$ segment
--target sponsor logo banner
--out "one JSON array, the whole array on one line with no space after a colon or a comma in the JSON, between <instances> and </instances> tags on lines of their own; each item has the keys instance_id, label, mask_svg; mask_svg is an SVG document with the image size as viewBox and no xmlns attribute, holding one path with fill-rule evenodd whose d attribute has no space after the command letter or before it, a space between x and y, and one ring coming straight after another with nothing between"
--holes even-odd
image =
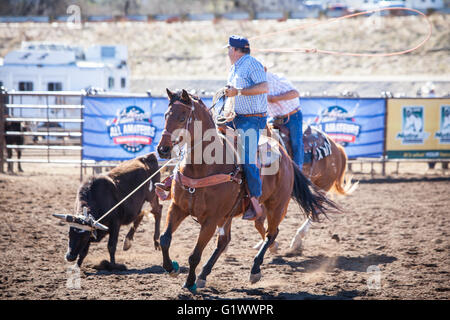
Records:
<instances>
[{"instance_id":1,"label":"sponsor logo banner","mask_svg":"<svg viewBox=\"0 0 450 320\"><path fill-rule=\"evenodd\" d=\"M389 158L449 158L450 150L450 99L446 99L429 98L427 99L389 99L387 103L388 116L387 121L386 144L386 153Z\"/></svg>"},{"instance_id":2,"label":"sponsor logo banner","mask_svg":"<svg viewBox=\"0 0 450 320\"><path fill-rule=\"evenodd\" d=\"M377 158L383 156L385 121L385 99L323 98L301 98L300 102L303 114L303 118L305 122L320 129L326 133L336 142L344 146L346 153L349 158L367 157L372 158Z\"/></svg>"},{"instance_id":3,"label":"sponsor logo banner","mask_svg":"<svg viewBox=\"0 0 450 320\"><path fill-rule=\"evenodd\" d=\"M88 97L84 98L83 149L83 159L88 159L98 161L120 161L127 160L155 151L158 139L163 128L164 122L163 114L167 106L167 98L164 105L155 104L154 98L146 97Z\"/></svg>"},{"instance_id":4,"label":"sponsor logo banner","mask_svg":"<svg viewBox=\"0 0 450 320\"><path fill-rule=\"evenodd\" d=\"M165 97L114 97L88 96L83 99L85 108L83 114L84 118L83 131L83 159L99 161L122 161L127 160L152 152L156 152L156 148L159 141L160 141L165 122L164 115L168 107L168 99ZM208 108L212 103L212 98L202 98L202 100Z\"/></svg>"}]
</instances>

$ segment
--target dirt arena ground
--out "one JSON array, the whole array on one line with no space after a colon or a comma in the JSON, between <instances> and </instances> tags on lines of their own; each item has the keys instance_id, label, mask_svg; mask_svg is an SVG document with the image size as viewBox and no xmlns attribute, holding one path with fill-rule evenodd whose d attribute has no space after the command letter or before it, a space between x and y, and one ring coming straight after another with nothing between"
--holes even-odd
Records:
<instances>
[{"instance_id":1,"label":"dirt arena ground","mask_svg":"<svg viewBox=\"0 0 450 320\"><path fill-rule=\"evenodd\" d=\"M117 272L97 271L92 267L108 256L105 240L92 246L81 270L78 290L76 279L64 257L67 248L68 228L50 215L55 212L68 212L72 210L81 169L50 165L23 164L25 172L20 174L0 174L0 300L23 299L124 299L363 299L450 299L450 293L450 177L449 172L443 172L438 164L435 170L428 170L425 163L401 164L399 173L394 173L396 165L389 165L386 179L377 174L370 180L367 164L363 169L366 173L353 175L362 182L352 196L334 198L346 211L343 215L330 215L330 220L313 225L305 241L305 247L302 256L289 255L290 241L303 220L296 204L292 202L287 217L281 224L278 240L280 247L278 254L267 254L262 269L263 276L260 282L250 285L248 278L255 251L252 246L260 239L252 223L235 218L232 230L232 241L227 253L222 256L208 279L207 286L194 295L182 288L187 274L187 261L200 227L193 219L187 218L174 235L171 250L172 258L181 265L181 273L177 279L163 273L161 253L154 250L152 240L154 223L152 217L145 218L130 250L124 253L121 242L116 256L117 262L127 264L127 271ZM197 272L213 251L216 241L210 241ZM120 242L124 239L128 226L121 229ZM165 202L163 220L169 206Z\"/></svg>"}]
</instances>

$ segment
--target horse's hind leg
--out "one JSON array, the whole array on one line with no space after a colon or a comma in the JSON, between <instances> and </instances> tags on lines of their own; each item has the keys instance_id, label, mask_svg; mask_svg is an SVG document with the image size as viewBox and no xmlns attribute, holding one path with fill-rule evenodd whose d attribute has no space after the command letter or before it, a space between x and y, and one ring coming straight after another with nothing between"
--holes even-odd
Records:
<instances>
[{"instance_id":1,"label":"horse's hind leg","mask_svg":"<svg viewBox=\"0 0 450 320\"><path fill-rule=\"evenodd\" d=\"M131 227L124 240L123 246L123 250L126 251L131 248L133 237L134 239L134 235L138 227L142 221L145 214L145 211L141 211L133 223L133 226Z\"/></svg>"},{"instance_id":2,"label":"horse's hind leg","mask_svg":"<svg viewBox=\"0 0 450 320\"><path fill-rule=\"evenodd\" d=\"M201 288L205 287L206 283L206 278L211 272L214 265L217 261L220 256L225 250L229 243L231 239L231 218L228 223L223 227L219 228L219 233L217 241L217 246L213 253L207 262L203 267L201 274L197 277L197 288Z\"/></svg>"},{"instance_id":3,"label":"horse's hind leg","mask_svg":"<svg viewBox=\"0 0 450 320\"><path fill-rule=\"evenodd\" d=\"M261 272L260 267L263 262L264 256L267 250L273 243L275 239L278 234L278 228L276 228L276 232L271 234L268 234L265 240L264 241L262 246L257 255L255 256L253 265L251 270L250 279L250 283L254 283L258 282L261 278Z\"/></svg>"},{"instance_id":4,"label":"horse's hind leg","mask_svg":"<svg viewBox=\"0 0 450 320\"><path fill-rule=\"evenodd\" d=\"M295 236L294 237L291 241L290 246L291 250L291 254L296 254L301 255L302 251L302 243L310 226L311 226L311 221L308 217L305 222L302 225L297 231Z\"/></svg>"},{"instance_id":5,"label":"horse's hind leg","mask_svg":"<svg viewBox=\"0 0 450 320\"><path fill-rule=\"evenodd\" d=\"M265 229L264 224L266 217L266 210L264 206L263 207L263 215L259 218L255 220L254 224L256 229L259 233L261 236L262 240L261 240L252 248L259 250L264 242L266 230Z\"/></svg>"},{"instance_id":6,"label":"horse's hind leg","mask_svg":"<svg viewBox=\"0 0 450 320\"><path fill-rule=\"evenodd\" d=\"M271 247L275 240L278 234L278 226L281 222L287 212L288 202L283 207L279 207L274 210L270 210L273 214L268 216L268 226L267 235L262 246L259 251L255 257L250 276L250 282L255 283L261 279L261 272L260 267L263 262L264 256L267 250Z\"/></svg>"}]
</instances>

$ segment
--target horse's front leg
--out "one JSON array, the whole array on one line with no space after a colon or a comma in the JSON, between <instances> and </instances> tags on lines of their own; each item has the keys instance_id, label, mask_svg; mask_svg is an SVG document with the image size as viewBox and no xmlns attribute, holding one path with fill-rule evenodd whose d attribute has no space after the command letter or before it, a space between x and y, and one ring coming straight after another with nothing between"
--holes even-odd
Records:
<instances>
[{"instance_id":1,"label":"horse's front leg","mask_svg":"<svg viewBox=\"0 0 450 320\"><path fill-rule=\"evenodd\" d=\"M211 272L214 265L217 261L220 256L225 250L229 243L231 239L231 218L224 226L218 228L219 231L216 248L211 256L205 265L203 266L201 274L197 277L197 288L201 288L205 287L206 283L206 278Z\"/></svg>"},{"instance_id":2,"label":"horse's front leg","mask_svg":"<svg viewBox=\"0 0 450 320\"><path fill-rule=\"evenodd\" d=\"M154 234L154 245L156 250L159 250L160 248L159 240L160 236L160 225L162 213L162 210L163 206L159 204L159 202L158 198L154 192L153 197L151 203L151 212L154 216L155 223Z\"/></svg>"},{"instance_id":3,"label":"horse's front leg","mask_svg":"<svg viewBox=\"0 0 450 320\"><path fill-rule=\"evenodd\" d=\"M200 262L202 253L204 249L211 239L215 232L216 226L216 222L207 221L202 224L200 232L198 238L197 243L192 253L189 257L189 273L186 281L184 287L188 288L191 292L195 292L196 288L196 276L195 272L196 268Z\"/></svg>"},{"instance_id":4,"label":"horse's front leg","mask_svg":"<svg viewBox=\"0 0 450 320\"><path fill-rule=\"evenodd\" d=\"M169 250L172 238L172 235L178 227L182 221L186 218L187 214L176 205L172 202L169 207L167 215L166 226L165 232L163 234L160 238L160 244L163 257L163 267L170 275L177 276L179 272L179 267L177 263L171 261L169 254Z\"/></svg>"}]
</instances>

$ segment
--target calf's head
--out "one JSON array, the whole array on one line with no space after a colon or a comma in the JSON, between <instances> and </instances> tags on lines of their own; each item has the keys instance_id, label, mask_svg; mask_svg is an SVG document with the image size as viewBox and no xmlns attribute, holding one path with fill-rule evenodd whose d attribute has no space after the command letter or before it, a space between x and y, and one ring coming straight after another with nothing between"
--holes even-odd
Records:
<instances>
[{"instance_id":1,"label":"calf's head","mask_svg":"<svg viewBox=\"0 0 450 320\"><path fill-rule=\"evenodd\" d=\"M69 232L69 241L68 250L65 257L68 262L76 261L77 257L81 255L80 259L82 260L87 253L88 246L91 239L96 237L96 230L108 231L107 227L94 220L92 216L87 214L87 208L83 206L83 215L73 216L75 215L57 214L52 214L57 218L69 223L70 227Z\"/></svg>"},{"instance_id":2,"label":"calf's head","mask_svg":"<svg viewBox=\"0 0 450 320\"><path fill-rule=\"evenodd\" d=\"M90 240L91 236L91 232L87 230L80 229L75 227L70 227L69 232L69 238L68 249L65 258L69 263L75 261L80 254L87 246Z\"/></svg>"}]
</instances>

